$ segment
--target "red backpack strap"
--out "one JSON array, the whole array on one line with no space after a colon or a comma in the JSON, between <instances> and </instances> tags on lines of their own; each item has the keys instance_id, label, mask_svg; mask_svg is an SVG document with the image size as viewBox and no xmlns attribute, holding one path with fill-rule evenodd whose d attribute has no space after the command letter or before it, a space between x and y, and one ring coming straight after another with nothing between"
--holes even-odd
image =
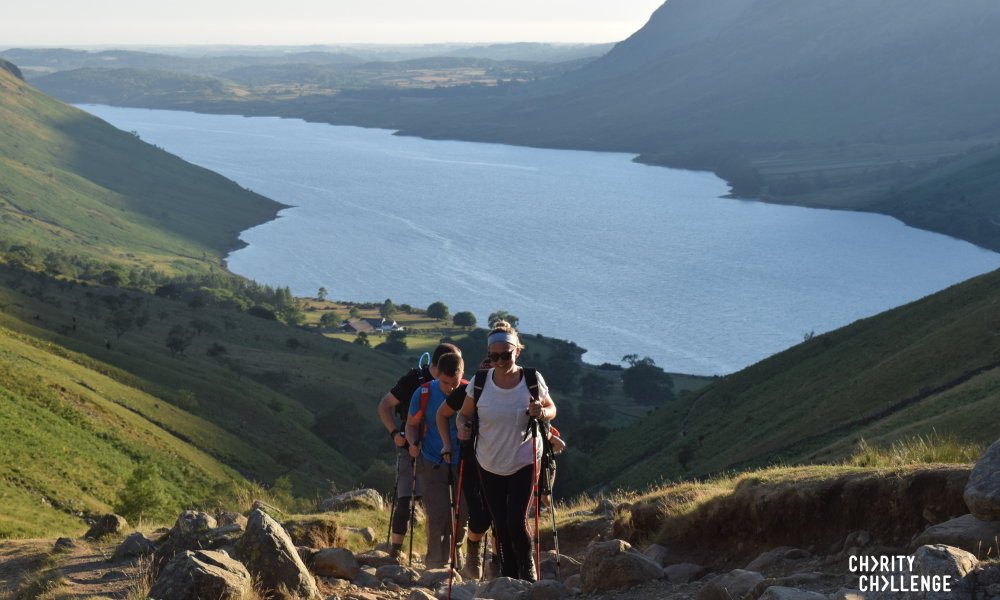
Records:
<instances>
[{"instance_id":1,"label":"red backpack strap","mask_svg":"<svg viewBox=\"0 0 1000 600\"><path fill-rule=\"evenodd\" d=\"M427 404L429 400L430 382L428 382L421 385L419 389L420 391L420 410L415 416L424 420Z\"/></svg>"}]
</instances>

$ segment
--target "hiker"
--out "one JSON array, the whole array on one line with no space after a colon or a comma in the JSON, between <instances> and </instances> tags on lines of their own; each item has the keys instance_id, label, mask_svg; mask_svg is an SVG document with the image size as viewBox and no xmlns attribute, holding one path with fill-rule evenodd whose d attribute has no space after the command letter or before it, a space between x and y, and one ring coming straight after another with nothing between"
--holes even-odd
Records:
<instances>
[{"instance_id":1,"label":"hiker","mask_svg":"<svg viewBox=\"0 0 1000 600\"><path fill-rule=\"evenodd\" d=\"M461 508L468 511L468 528L466 562L460 573L467 579L478 580L483 576L481 542L491 526L492 519L483 497L475 452L470 443L460 458L461 500ZM450 427L454 427L455 415L462 407L466 393L465 388L456 388L437 411L436 421L442 440ZM489 358L480 365L480 370L490 368ZM499 576L499 570L491 574L491 578ZM495 548L492 556L497 557ZM449 452L442 452L446 457Z\"/></svg>"},{"instance_id":2,"label":"hiker","mask_svg":"<svg viewBox=\"0 0 1000 600\"><path fill-rule=\"evenodd\" d=\"M494 523L498 540L502 576L534 581L537 577L527 520L528 507L532 499L532 489L538 473L537 462L541 459L543 442L528 435L529 416L541 421L549 421L556 416L556 409L542 376L536 373L536 391L533 399L524 370L516 365L516 361L523 347L515 329L502 320L494 323L487 341L492 368L485 373L484 384L476 400L476 380L467 385L465 401L457 419L460 439L467 440L472 438L472 427L465 427L478 414L478 437L476 445L483 494Z\"/></svg>"},{"instance_id":3,"label":"hiker","mask_svg":"<svg viewBox=\"0 0 1000 600\"><path fill-rule=\"evenodd\" d=\"M391 526L391 541L390 554L394 557L398 556L407 532L410 514L411 498L421 498L420 485L413 486L413 462L409 454L405 434L399 427L404 427L409 413L410 399L422 384L436 379L438 375L437 364L441 356L452 353L462 354L460 350L452 344L442 343L434 350L428 366L421 369L412 369L397 381L394 387L379 403L378 411L382 421L397 447L398 454L396 507L394 511ZM401 424L397 426L393 415L393 411L401 418Z\"/></svg>"},{"instance_id":4,"label":"hiker","mask_svg":"<svg viewBox=\"0 0 1000 600\"><path fill-rule=\"evenodd\" d=\"M453 453L441 454L444 447L442 433L436 425L436 415L440 406L445 403L447 396L467 383L462 379L464 364L461 355L453 353L440 356L437 365L437 380L422 384L410 399L409 414L405 429L410 455L417 458L417 474L424 499L428 534L426 567L433 570L449 564L453 533L451 520L452 486L457 486L459 457ZM444 433L449 448L457 444L457 429L453 421ZM462 512L457 515L459 536L463 538L468 515L467 506L461 506ZM427 421L434 421L433 426Z\"/></svg>"}]
</instances>

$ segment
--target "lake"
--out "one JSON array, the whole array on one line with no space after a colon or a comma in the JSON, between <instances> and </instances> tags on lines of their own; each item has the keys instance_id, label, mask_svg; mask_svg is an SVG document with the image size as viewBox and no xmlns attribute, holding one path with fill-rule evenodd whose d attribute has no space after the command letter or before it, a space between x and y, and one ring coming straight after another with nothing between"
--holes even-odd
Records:
<instances>
[{"instance_id":1,"label":"lake","mask_svg":"<svg viewBox=\"0 0 1000 600\"><path fill-rule=\"evenodd\" d=\"M625 353L649 356L668 371L706 375L731 373L802 341L805 332L821 333L914 300L1000 266L1000 255L949 237L907 227L895 219L873 214L811 209L721 198L729 187L713 174L645 166L630 161L635 155L529 148L395 136L389 131L284 120L93 106L79 107L192 163L214 170L259 193L291 206L275 220L242 233L248 245L227 257L231 271L266 284L289 286L295 295L312 297L324 285L333 299L404 303L424 307L440 299L454 312L472 311L483 325L489 313L502 309L519 316L521 331L572 340L586 349L588 363L618 362Z\"/></svg>"}]
</instances>

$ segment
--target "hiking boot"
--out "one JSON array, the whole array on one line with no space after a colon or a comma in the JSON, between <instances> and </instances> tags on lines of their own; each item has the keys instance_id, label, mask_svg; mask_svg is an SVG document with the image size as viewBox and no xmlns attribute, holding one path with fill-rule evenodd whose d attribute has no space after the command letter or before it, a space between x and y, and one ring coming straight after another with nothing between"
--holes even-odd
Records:
<instances>
[{"instance_id":1,"label":"hiking boot","mask_svg":"<svg viewBox=\"0 0 1000 600\"><path fill-rule=\"evenodd\" d=\"M498 556L493 554L491 560L488 562L486 570L490 580L494 580L500 577L502 572L502 566Z\"/></svg>"},{"instance_id":2,"label":"hiking boot","mask_svg":"<svg viewBox=\"0 0 1000 600\"><path fill-rule=\"evenodd\" d=\"M465 566L461 571L461 575L465 578L477 581L482 577L482 570L481 555L480 551L481 541L474 542L470 540L467 543L467 554L466 552L467 561Z\"/></svg>"},{"instance_id":3,"label":"hiking boot","mask_svg":"<svg viewBox=\"0 0 1000 600\"><path fill-rule=\"evenodd\" d=\"M529 582L533 582L537 581L537 576L534 561L532 558L524 561L519 560L517 561L518 573L518 579Z\"/></svg>"}]
</instances>

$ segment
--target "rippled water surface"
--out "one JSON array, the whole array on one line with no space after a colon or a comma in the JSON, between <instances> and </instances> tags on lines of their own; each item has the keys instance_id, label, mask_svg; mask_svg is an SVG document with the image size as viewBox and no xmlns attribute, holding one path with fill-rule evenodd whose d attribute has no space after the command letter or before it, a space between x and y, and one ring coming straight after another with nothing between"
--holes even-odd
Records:
<instances>
[{"instance_id":1,"label":"rippled water surface","mask_svg":"<svg viewBox=\"0 0 1000 600\"><path fill-rule=\"evenodd\" d=\"M249 246L229 256L230 270L262 282L290 286L296 295L311 296L323 285L334 299L407 303L420 307L442 299L453 312L471 309L482 324L489 313L501 308L519 316L522 330L571 340L588 349L587 362L616 362L626 353L649 356L669 371L703 374L731 373L799 342L806 331L824 332L921 297L1000 266L1000 255L942 235L906 227L893 218L871 214L809 209L719 198L729 190L714 174L649 167L630 162L633 155L538 149L393 136L390 132L277 119L85 106L86 110L169 151L292 207L278 219L242 233Z\"/></svg>"}]
</instances>

